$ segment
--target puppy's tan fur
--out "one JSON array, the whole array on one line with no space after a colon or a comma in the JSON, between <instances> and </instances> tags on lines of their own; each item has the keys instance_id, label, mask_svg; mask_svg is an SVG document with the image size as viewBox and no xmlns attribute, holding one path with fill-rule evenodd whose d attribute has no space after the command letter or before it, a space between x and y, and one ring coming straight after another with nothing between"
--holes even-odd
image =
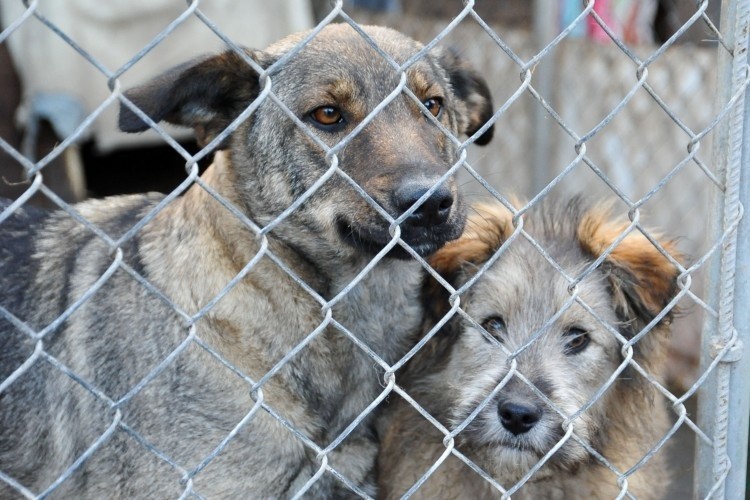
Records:
<instances>
[{"instance_id":1,"label":"puppy's tan fur","mask_svg":"<svg viewBox=\"0 0 750 500\"><path fill-rule=\"evenodd\" d=\"M503 317L507 328L496 331L497 342L469 321L455 316L415 358L397 380L417 401L451 431L463 422L490 394L508 373L509 359L503 349L513 352L525 344L569 299L568 283L519 233L482 277L461 298L461 307L480 325L489 317ZM622 362L621 345L604 324L575 302L530 345L516 355L517 370L565 415L571 415L590 400ZM509 490L563 437L562 417L519 377L514 374L455 439L456 448ZM638 334L676 295L678 269L637 230L629 233L606 257L599 268L578 284L579 297L605 322L626 339ZM665 402L655 387L631 367L627 367L598 401L573 422L575 433L621 473L629 472L666 433L669 423ZM577 199L565 204L546 204L524 216L524 228L570 276L576 276L608 249L629 225L611 218L607 205L585 210ZM394 402L379 459L382 498L397 498L411 488L446 450L441 433L404 400ZM567 441L512 497L517 498L615 498L621 491L617 475L574 440ZM430 259L434 268L457 288L467 281L515 232L510 212L499 204L477 206L461 239L448 244ZM498 498L501 492L451 454L411 498ZM670 478L661 453L656 455L627 477L627 491L639 498L661 498ZM634 361L658 379L673 310L634 345ZM512 434L498 415L508 399L539 409L541 417L530 430ZM447 293L434 281L426 285L425 298L433 314L422 331L427 332L448 310ZM570 350L569 338L582 329L591 341L580 353ZM660 245L673 257L680 258L673 241L660 238Z\"/></svg>"}]
</instances>

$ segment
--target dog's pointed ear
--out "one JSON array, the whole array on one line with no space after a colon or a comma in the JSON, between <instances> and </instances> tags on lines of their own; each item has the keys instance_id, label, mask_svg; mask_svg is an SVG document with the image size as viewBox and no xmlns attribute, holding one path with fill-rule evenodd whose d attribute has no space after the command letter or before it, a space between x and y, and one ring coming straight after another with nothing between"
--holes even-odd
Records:
<instances>
[{"instance_id":1,"label":"dog's pointed ear","mask_svg":"<svg viewBox=\"0 0 750 500\"><path fill-rule=\"evenodd\" d=\"M429 264L449 283L456 289L473 276L477 268L489 260L496 251L510 238L514 231L511 212L504 206L498 203L490 204L479 203L472 206L472 213L468 218L465 231L459 239L449 242L428 259ZM445 288L434 278L430 277L425 281L424 292L427 309L437 317L443 317L449 308Z\"/></svg>"},{"instance_id":2,"label":"dog's pointed ear","mask_svg":"<svg viewBox=\"0 0 750 500\"><path fill-rule=\"evenodd\" d=\"M678 292L677 279L680 273L677 267L663 254L638 230L633 230L608 254L601 269L607 274L615 306L615 311L625 328L624 334L628 337L635 335L667 306ZM582 249L597 259L627 228L629 224L610 220L609 207L600 207L589 211L583 216L577 230ZM658 243L666 252L679 262L684 259L678 250L675 241L656 236ZM675 312L674 308L663 318L666 323L670 322Z\"/></svg>"},{"instance_id":3,"label":"dog's pointed ear","mask_svg":"<svg viewBox=\"0 0 750 500\"><path fill-rule=\"evenodd\" d=\"M459 120L459 132L470 136L477 132L493 115L494 111L490 91L484 78L474 69L452 48L437 48L436 52L440 64L446 71L454 93L463 105L458 110ZM493 138L494 124L475 140L476 145L486 145Z\"/></svg>"},{"instance_id":4,"label":"dog's pointed ear","mask_svg":"<svg viewBox=\"0 0 750 500\"><path fill-rule=\"evenodd\" d=\"M202 57L175 67L146 83L127 91L123 94L155 122L166 121L172 124L193 127L199 144L205 145L228 126L259 94L258 73L238 54L232 50L219 55ZM142 132L150 127L128 107L120 103L119 128L126 132ZM248 55L257 61L261 60L261 53L247 51Z\"/></svg>"}]
</instances>

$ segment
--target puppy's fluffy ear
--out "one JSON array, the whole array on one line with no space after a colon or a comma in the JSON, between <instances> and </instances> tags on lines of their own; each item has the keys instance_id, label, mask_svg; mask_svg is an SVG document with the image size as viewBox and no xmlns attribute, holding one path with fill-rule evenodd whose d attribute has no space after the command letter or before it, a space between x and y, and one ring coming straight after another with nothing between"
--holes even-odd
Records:
<instances>
[{"instance_id":1,"label":"puppy's fluffy ear","mask_svg":"<svg viewBox=\"0 0 750 500\"><path fill-rule=\"evenodd\" d=\"M486 80L452 49L439 48L435 50L440 64L446 71L455 95L461 102L461 106L457 106L459 122L459 132L470 136L477 132L492 116L494 112L491 95ZM493 136L494 130L494 124L475 140L475 144L482 145L489 143Z\"/></svg>"},{"instance_id":2,"label":"puppy's fluffy ear","mask_svg":"<svg viewBox=\"0 0 750 500\"><path fill-rule=\"evenodd\" d=\"M459 239L449 242L429 258L429 264L454 287L458 287L473 275L471 271L485 263L502 245L513 233L512 215L510 211L498 202L494 204L477 204L472 207L472 213L468 218L465 231ZM437 316L442 317L449 308L446 298L446 289L430 276L425 284L425 294L427 307Z\"/></svg>"},{"instance_id":3,"label":"puppy's fluffy ear","mask_svg":"<svg viewBox=\"0 0 750 500\"><path fill-rule=\"evenodd\" d=\"M512 216L511 212L501 204L496 204L477 204L472 207L472 212L467 221L466 228L462 236L458 239L448 243L434 254L429 260L430 265L450 282L454 284L460 272L467 264L480 265L487 261L513 233Z\"/></svg>"},{"instance_id":4,"label":"puppy's fluffy ear","mask_svg":"<svg viewBox=\"0 0 750 500\"><path fill-rule=\"evenodd\" d=\"M644 235L634 229L607 256L603 269L608 275L613 296L616 312L625 325L625 336L631 336L636 334L668 305L677 293L677 278L680 272ZM599 257L622 233L628 227L627 223L610 221L609 208L601 207L590 211L584 215L578 227L578 237L582 248L592 256ZM660 245L674 258L679 261L684 260L676 247L675 241L657 237ZM671 321L674 309L664 317L667 322Z\"/></svg>"},{"instance_id":5,"label":"puppy's fluffy ear","mask_svg":"<svg viewBox=\"0 0 750 500\"><path fill-rule=\"evenodd\" d=\"M173 124L194 127L199 144L205 145L228 126L259 94L258 75L242 57L232 50L219 55L202 57L172 68L149 82L126 91L124 95L156 122L163 120ZM119 128L126 132L140 132L148 129L148 125L142 120L126 105L120 104ZM260 61L260 53L247 52L255 60Z\"/></svg>"}]
</instances>

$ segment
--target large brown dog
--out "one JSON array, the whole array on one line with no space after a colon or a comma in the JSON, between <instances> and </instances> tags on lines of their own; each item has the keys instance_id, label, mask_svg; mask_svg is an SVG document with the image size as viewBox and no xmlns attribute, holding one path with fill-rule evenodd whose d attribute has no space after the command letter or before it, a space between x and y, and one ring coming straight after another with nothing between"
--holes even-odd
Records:
<instances>
[{"instance_id":1,"label":"large brown dog","mask_svg":"<svg viewBox=\"0 0 750 500\"><path fill-rule=\"evenodd\" d=\"M399 244L332 308L331 323L322 302L337 296L390 240L389 222L338 172L262 238L201 186L195 185L171 202L118 247L111 244L154 210L163 195L139 195L84 202L74 209L109 237L100 235L63 212L46 214L22 207L1 225L0 276L0 497L47 493L66 498L175 498L191 492L206 498L290 497L309 485L308 493L319 498L374 494L374 468L377 446L369 414L344 440L322 454L381 392L379 366L346 335L351 334L389 363L399 358L422 315L418 299L422 269ZM201 181L260 227L267 225L300 198L327 171L332 160L314 139L333 147L363 122L370 112L399 85L401 74L348 25L329 25L270 73L273 91L303 126L269 97L224 142ZM392 218L418 206L400 226L401 240L422 256L462 234L466 213L451 177L427 194L456 161L456 146L434 122L456 135L476 133L493 113L487 86L456 54L438 48L405 69L405 83L417 98L401 93L355 135L337 156L341 168ZM180 66L125 95L151 118L194 127L205 145L248 107L262 91L257 73L232 51ZM391 29L369 27L364 31L400 65L423 47ZM248 55L266 69L281 59L304 39L300 33ZM135 112L123 106L119 124L133 133L148 128ZM113 272L86 302L54 324L112 265ZM260 388L254 385L304 340L308 344L271 374ZM314 483L307 484L321 466L327 467ZM228 294L219 294L239 275ZM490 128L476 142L489 141ZM51 325L42 339L34 335Z\"/></svg>"},{"instance_id":2,"label":"large brown dog","mask_svg":"<svg viewBox=\"0 0 750 500\"><path fill-rule=\"evenodd\" d=\"M597 393L624 362L621 340L632 339L666 307L676 294L677 268L637 230L628 234L576 288L577 296L586 306L571 301L570 282L521 235L508 242L514 232L511 213L500 204L477 207L462 238L447 245L433 256L430 263L457 288L468 281L506 241L509 246L461 298L461 307L475 322L456 316L412 361L406 374L396 380L406 386L412 396L451 431L473 416L455 438L456 448L507 489L522 485L511 498L531 499L616 498L624 487L637 498L662 498L669 479L661 454L639 463L666 433L669 424L665 401L654 386L633 367L628 365L597 400ZM610 219L606 208L583 209L579 199L566 204L546 204L524 217L523 227L571 278L588 270L628 226ZM412 407L402 400L395 404L379 460L382 498L397 498L413 486L446 450L441 433ZM444 499L501 497L501 492L451 454L416 492L415 498ZM659 375L669 328L672 310L633 345L633 359L648 373ZM428 287L427 299L440 318L449 308L437 282ZM565 442L526 483L519 481L561 441ZM508 378L511 352L515 354L517 372ZM574 434L566 439L565 419L570 416ZM671 255L678 256L671 241L660 242ZM611 467L628 479L621 485Z\"/></svg>"}]
</instances>

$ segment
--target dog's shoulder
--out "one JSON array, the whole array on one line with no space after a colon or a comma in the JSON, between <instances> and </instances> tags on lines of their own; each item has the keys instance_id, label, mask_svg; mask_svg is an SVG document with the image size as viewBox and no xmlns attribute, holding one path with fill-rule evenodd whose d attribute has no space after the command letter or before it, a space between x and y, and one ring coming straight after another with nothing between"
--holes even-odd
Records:
<instances>
[{"instance_id":1,"label":"dog's shoulder","mask_svg":"<svg viewBox=\"0 0 750 500\"><path fill-rule=\"evenodd\" d=\"M48 211L27 205L14 209L0 225L0 239L3 243L0 249L0 287L4 307L12 313L22 315L35 307L36 298L47 289L52 289L69 279L75 266L95 259L94 254L112 253L111 243L119 238L141 220L163 195L153 194L114 197L88 201L70 207L69 212L64 210ZM0 201L0 213L10 207L10 201ZM132 238L122 244L125 249L137 243Z\"/></svg>"},{"instance_id":2,"label":"dog's shoulder","mask_svg":"<svg viewBox=\"0 0 750 500\"><path fill-rule=\"evenodd\" d=\"M24 295L25 288L28 283L28 272L31 266L31 257L33 253L36 234L50 216L50 212L32 206L23 206L10 213L0 225L0 269L0 288L3 299L3 306L11 310L17 308ZM0 213L4 213L11 208L11 200L0 199Z\"/></svg>"}]
</instances>

